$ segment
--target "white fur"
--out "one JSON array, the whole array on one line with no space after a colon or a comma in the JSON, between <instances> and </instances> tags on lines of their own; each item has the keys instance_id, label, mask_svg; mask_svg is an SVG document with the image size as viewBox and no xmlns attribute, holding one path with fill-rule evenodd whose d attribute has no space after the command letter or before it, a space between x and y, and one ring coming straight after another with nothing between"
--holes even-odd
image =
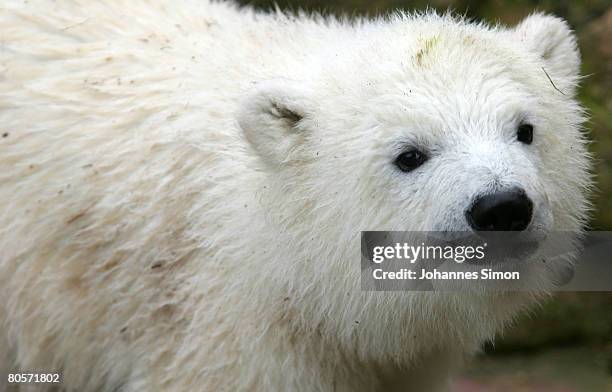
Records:
<instances>
[{"instance_id":1,"label":"white fur","mask_svg":"<svg viewBox=\"0 0 612 392\"><path fill-rule=\"evenodd\" d=\"M532 300L524 295L489 295L363 292L359 286L360 230L467 230L463 212L477 195L508 185L521 185L535 202L534 232L580 229L587 211L588 159L581 130L582 112L574 97L580 59L573 35L563 21L546 15L531 15L515 29L475 24L449 16L397 14L383 19L346 21L306 15L263 14L222 3L191 0L20 1L4 0L0 6L0 134L0 185L0 369L63 370L66 388L82 391L247 391L256 390L355 391L402 387L417 391L444 388L449 372ZM430 161L412 173L401 173L393 166L394 157L408 144L430 150ZM526 118L536 126L534 143L528 147L514 140L516 125Z\"/></svg>"}]
</instances>

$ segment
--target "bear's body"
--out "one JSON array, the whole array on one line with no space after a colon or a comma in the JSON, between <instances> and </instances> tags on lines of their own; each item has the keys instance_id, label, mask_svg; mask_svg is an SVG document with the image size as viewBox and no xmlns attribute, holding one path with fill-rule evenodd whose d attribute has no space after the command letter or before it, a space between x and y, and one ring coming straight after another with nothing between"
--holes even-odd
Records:
<instances>
[{"instance_id":1,"label":"bear's body","mask_svg":"<svg viewBox=\"0 0 612 392\"><path fill-rule=\"evenodd\" d=\"M578 230L584 218L588 162L579 128L582 118L573 97L579 57L566 24L552 17L533 16L515 30L474 25L447 16L423 15L347 23L331 19L262 14L228 5L192 0L78 2L74 0L27 2L8 0L0 8L0 200L0 371L61 370L68 391L209 391L262 390L350 391L407 386L417 391L444 388L449 370L490 337L529 300L520 294L485 296L361 292L359 276L360 229L433 230L464 229L450 213L490 184L487 171L469 171L492 158L491 173L501 167L497 183L521 183L544 211L541 227ZM447 162L453 169L412 177L392 170L393 153L403 143L398 134L411 141L436 134L437 152L453 151L430 165ZM534 142L535 154L499 135L523 103L542 130ZM455 157L474 151L469 168L456 165ZM393 188L392 182L409 181L411 185ZM540 68L544 66L555 83L555 89Z\"/></svg>"}]
</instances>

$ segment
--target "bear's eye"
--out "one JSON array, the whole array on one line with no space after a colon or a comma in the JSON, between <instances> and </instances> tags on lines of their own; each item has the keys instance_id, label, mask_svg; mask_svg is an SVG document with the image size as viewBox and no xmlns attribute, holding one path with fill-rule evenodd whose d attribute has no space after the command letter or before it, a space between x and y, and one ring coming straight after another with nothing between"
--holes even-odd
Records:
<instances>
[{"instance_id":1,"label":"bear's eye","mask_svg":"<svg viewBox=\"0 0 612 392\"><path fill-rule=\"evenodd\" d=\"M395 165L404 172L409 172L417 168L423 164L427 159L426 155L417 149L413 149L408 151L404 152L397 157L395 161Z\"/></svg>"},{"instance_id":2,"label":"bear's eye","mask_svg":"<svg viewBox=\"0 0 612 392\"><path fill-rule=\"evenodd\" d=\"M518 127L517 132L517 140L523 143L527 144L531 144L533 140L533 126L530 124L522 124Z\"/></svg>"}]
</instances>

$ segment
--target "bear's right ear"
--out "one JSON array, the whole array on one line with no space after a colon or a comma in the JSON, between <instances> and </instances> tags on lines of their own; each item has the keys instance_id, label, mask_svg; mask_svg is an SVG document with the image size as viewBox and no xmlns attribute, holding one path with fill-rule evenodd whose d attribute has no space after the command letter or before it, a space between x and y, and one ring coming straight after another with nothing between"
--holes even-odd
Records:
<instances>
[{"instance_id":1,"label":"bear's right ear","mask_svg":"<svg viewBox=\"0 0 612 392\"><path fill-rule=\"evenodd\" d=\"M306 97L306 92L287 81L270 81L262 84L244 99L240 106L238 114L238 122L247 140L266 163L276 166L293 160L304 137L305 128L303 122L310 112L311 103Z\"/></svg>"}]
</instances>

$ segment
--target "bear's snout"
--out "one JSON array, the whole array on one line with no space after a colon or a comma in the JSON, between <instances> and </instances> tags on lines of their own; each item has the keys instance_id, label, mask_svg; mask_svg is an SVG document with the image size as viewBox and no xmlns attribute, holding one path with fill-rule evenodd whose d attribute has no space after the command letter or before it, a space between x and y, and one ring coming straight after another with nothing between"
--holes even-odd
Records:
<instances>
[{"instance_id":1,"label":"bear's snout","mask_svg":"<svg viewBox=\"0 0 612 392\"><path fill-rule=\"evenodd\" d=\"M514 188L478 197L466 213L466 217L469 224L475 231L523 231L528 227L531 221L533 210L533 204L523 189L518 188Z\"/></svg>"}]
</instances>

